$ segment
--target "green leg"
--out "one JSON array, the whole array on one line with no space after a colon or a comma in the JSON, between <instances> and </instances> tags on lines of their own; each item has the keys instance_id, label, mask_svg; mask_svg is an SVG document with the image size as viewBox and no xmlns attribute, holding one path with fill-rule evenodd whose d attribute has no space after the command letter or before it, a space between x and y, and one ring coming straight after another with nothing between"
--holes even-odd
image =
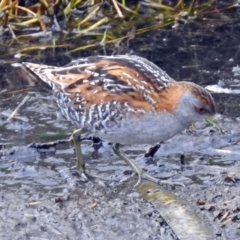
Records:
<instances>
[{"instance_id":1,"label":"green leg","mask_svg":"<svg viewBox=\"0 0 240 240\"><path fill-rule=\"evenodd\" d=\"M136 184L133 186L135 187L139 186L141 182L142 178L142 172L143 172L142 168L139 167L133 162L129 159L123 154L120 152L119 148L119 144L117 143L118 144L113 144L112 147L113 150L116 155L127 163L138 176L138 180Z\"/></svg>"},{"instance_id":2,"label":"green leg","mask_svg":"<svg viewBox=\"0 0 240 240\"><path fill-rule=\"evenodd\" d=\"M78 129L74 131L72 135L72 139L76 155L76 165L77 169L81 174L83 177L87 179L87 177L84 166L82 153L81 150L81 145L79 141L79 138L83 132L83 130L82 129Z\"/></svg>"},{"instance_id":3,"label":"green leg","mask_svg":"<svg viewBox=\"0 0 240 240\"><path fill-rule=\"evenodd\" d=\"M142 178L144 178L148 180L157 184L162 184L179 185L185 187L185 185L181 183L165 180L161 180L150 175L146 173L144 173L143 169L137 165L129 159L123 154L120 152L119 148L119 144L113 144L112 147L113 150L116 155L127 163L138 176L138 180L134 187L138 187L140 185Z\"/></svg>"}]
</instances>

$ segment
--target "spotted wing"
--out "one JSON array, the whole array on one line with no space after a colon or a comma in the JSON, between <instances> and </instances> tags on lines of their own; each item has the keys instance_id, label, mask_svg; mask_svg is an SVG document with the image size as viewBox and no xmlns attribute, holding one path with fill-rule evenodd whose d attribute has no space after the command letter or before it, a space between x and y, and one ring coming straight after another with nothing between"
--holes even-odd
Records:
<instances>
[{"instance_id":1,"label":"spotted wing","mask_svg":"<svg viewBox=\"0 0 240 240\"><path fill-rule=\"evenodd\" d=\"M103 60L107 60L126 68L130 68L136 70L140 74L145 77L145 81L152 85L156 85L161 88L162 87L163 88L167 87L170 82L174 81L172 78L156 65L153 63L144 58L138 56L130 55L118 55L114 56L91 56L86 58L82 58L74 60L67 65L65 66L77 66L82 64L98 62Z\"/></svg>"},{"instance_id":2,"label":"spotted wing","mask_svg":"<svg viewBox=\"0 0 240 240\"><path fill-rule=\"evenodd\" d=\"M90 57L73 61L69 65L62 67L51 67L44 65L40 65L29 63L24 63L24 65L46 82L55 90L64 93L72 102L76 108L88 108L94 104L105 103L113 101L122 103L126 103L133 108L140 108L147 111L152 110L156 101L156 93L167 87L170 82L173 81L167 74L155 65L145 59L139 57L123 55L124 56L113 56L109 57L103 56Z\"/></svg>"}]
</instances>

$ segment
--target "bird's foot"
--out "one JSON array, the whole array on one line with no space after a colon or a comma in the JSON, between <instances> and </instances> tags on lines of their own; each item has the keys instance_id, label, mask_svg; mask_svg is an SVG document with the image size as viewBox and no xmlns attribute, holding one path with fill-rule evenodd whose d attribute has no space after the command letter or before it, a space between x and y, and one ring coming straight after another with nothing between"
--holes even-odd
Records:
<instances>
[{"instance_id":1,"label":"bird's foot","mask_svg":"<svg viewBox=\"0 0 240 240\"><path fill-rule=\"evenodd\" d=\"M143 172L142 174L142 178L146 179L152 182L160 185L161 184L167 184L173 186L181 186L185 188L186 187L183 183L171 181L169 180L161 180L152 176L148 174Z\"/></svg>"}]
</instances>

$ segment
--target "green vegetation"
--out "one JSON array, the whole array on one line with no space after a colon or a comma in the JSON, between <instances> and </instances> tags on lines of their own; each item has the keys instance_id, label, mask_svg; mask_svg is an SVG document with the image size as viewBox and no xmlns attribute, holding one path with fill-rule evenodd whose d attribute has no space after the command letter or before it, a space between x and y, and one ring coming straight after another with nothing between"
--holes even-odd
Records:
<instances>
[{"instance_id":1,"label":"green vegetation","mask_svg":"<svg viewBox=\"0 0 240 240\"><path fill-rule=\"evenodd\" d=\"M182 25L190 24L194 23L203 25L224 23L236 20L237 14L237 4L232 4L226 0L223 5L217 1L212 0L204 1L193 0L189 1L180 0L176 1L171 1L171 5L168 1L150 0L135 1L115 0L77 0L63 1L57 0L53 1L45 0L36 1L2 0L0 3L0 15L1 37L4 38L4 44L11 46L11 50L14 54L18 52L22 53L42 49L67 48L70 52L74 52L89 48L111 44L117 45L124 39L131 39L140 34L163 28L176 28ZM78 41L78 47L73 43ZM26 1L30 5L25 5Z\"/></svg>"}]
</instances>

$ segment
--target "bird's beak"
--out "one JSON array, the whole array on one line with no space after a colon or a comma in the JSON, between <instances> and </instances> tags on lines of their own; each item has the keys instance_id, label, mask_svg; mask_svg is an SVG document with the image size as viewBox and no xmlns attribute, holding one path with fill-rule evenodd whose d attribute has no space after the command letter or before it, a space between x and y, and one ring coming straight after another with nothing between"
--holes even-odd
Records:
<instances>
[{"instance_id":1,"label":"bird's beak","mask_svg":"<svg viewBox=\"0 0 240 240\"><path fill-rule=\"evenodd\" d=\"M221 124L219 122L216 118L213 117L215 116L211 116L206 119L207 123L211 125L217 129L218 130L222 130Z\"/></svg>"}]
</instances>

